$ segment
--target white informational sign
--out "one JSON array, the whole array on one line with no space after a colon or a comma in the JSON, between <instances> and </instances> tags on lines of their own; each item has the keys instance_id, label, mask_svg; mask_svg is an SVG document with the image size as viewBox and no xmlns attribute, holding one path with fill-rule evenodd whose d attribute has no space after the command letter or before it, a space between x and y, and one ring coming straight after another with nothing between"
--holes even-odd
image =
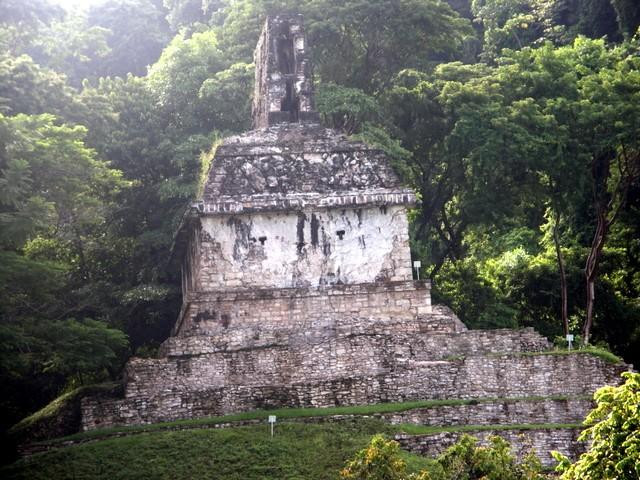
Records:
<instances>
[{"instance_id":1,"label":"white informational sign","mask_svg":"<svg viewBox=\"0 0 640 480\"><path fill-rule=\"evenodd\" d=\"M276 416L274 415L269 415L268 417L268 421L270 425L271 433L271 437L273 437L274 433L274 425L276 422Z\"/></svg>"},{"instance_id":2,"label":"white informational sign","mask_svg":"<svg viewBox=\"0 0 640 480\"><path fill-rule=\"evenodd\" d=\"M574 339L574 335L570 334L567 334L566 337L566 339L568 343L568 348L570 351L572 347L572 343Z\"/></svg>"},{"instance_id":3,"label":"white informational sign","mask_svg":"<svg viewBox=\"0 0 640 480\"><path fill-rule=\"evenodd\" d=\"M419 276L421 265L421 261L417 260L413 262L413 266L416 271L417 279L419 280L420 278L420 274Z\"/></svg>"}]
</instances>

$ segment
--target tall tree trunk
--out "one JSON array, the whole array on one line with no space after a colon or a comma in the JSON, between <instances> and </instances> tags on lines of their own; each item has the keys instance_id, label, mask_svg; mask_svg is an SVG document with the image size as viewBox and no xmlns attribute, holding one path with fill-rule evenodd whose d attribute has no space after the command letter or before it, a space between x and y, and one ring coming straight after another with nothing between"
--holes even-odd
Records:
<instances>
[{"instance_id":1,"label":"tall tree trunk","mask_svg":"<svg viewBox=\"0 0 640 480\"><path fill-rule=\"evenodd\" d=\"M593 158L591 167L594 184L594 207L597 219L596 228L585 267L586 293L586 317L582 332L582 342L584 346L589 343L594 314L595 294L595 282L597 278L597 271L608 232L613 224L626 201L630 186L640 178L640 152L636 150L628 151L624 144L620 144L617 150L606 151ZM614 160L617 168L618 178L613 188L608 189L611 178L611 167Z\"/></svg>"},{"instance_id":2,"label":"tall tree trunk","mask_svg":"<svg viewBox=\"0 0 640 480\"><path fill-rule=\"evenodd\" d=\"M586 294L586 318L583 326L582 337L582 344L586 346L589 342L591 330L593 323L595 296L595 281L597 277L597 270L608 231L611 223L607 218L608 208L600 204L597 207L597 222L596 229L589 254L585 266Z\"/></svg>"},{"instance_id":3,"label":"tall tree trunk","mask_svg":"<svg viewBox=\"0 0 640 480\"><path fill-rule=\"evenodd\" d=\"M568 311L568 289L567 284L565 264L560 245L559 230L560 216L560 212L554 209L554 214L555 218L553 230L553 237L560 276L561 298L561 320L565 337L569 334Z\"/></svg>"}]
</instances>

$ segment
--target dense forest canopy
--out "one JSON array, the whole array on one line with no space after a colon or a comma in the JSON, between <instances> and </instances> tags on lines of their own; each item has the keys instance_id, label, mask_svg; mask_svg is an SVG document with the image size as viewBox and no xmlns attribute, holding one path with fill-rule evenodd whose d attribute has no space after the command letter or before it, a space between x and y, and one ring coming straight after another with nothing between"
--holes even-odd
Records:
<instances>
[{"instance_id":1,"label":"dense forest canopy","mask_svg":"<svg viewBox=\"0 0 640 480\"><path fill-rule=\"evenodd\" d=\"M325 124L383 148L422 201L411 213L412 253L433 280L436 299L451 306L471 328L532 326L552 339L571 332L592 343L603 343L628 361L640 361L640 101L640 7L635 0L106 0L69 12L48 0L1 0L0 7L0 373L3 429L70 387L117 378L129 355L149 356L168 334L180 305L179 281L168 259L178 220L197 192L214 143L225 135L249 129L253 73L252 55L265 15L286 12L303 13L314 64L318 108Z\"/></svg>"}]
</instances>

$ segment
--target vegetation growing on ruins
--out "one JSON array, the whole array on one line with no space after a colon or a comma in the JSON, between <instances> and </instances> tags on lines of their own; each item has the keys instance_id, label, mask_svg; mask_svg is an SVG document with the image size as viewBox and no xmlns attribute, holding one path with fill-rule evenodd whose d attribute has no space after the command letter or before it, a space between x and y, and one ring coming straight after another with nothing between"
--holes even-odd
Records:
<instances>
[{"instance_id":1,"label":"vegetation growing on ruins","mask_svg":"<svg viewBox=\"0 0 640 480\"><path fill-rule=\"evenodd\" d=\"M640 477L640 373L627 372L622 374L626 383L617 387L607 386L600 388L594 396L597 405L586 418L584 423L587 427L580 437L591 442L590 450L582 455L578 461L573 464L564 456L556 452L554 456L561 462L556 470L562 473L561 480L592 480L610 478L629 480Z\"/></svg>"},{"instance_id":2,"label":"vegetation growing on ruins","mask_svg":"<svg viewBox=\"0 0 640 480\"><path fill-rule=\"evenodd\" d=\"M508 443L499 437L492 437L488 446L479 446L477 440L469 436L463 436L459 442L440 455L423 470L418 473L410 473L404 460L401 456L399 446L395 441L386 439L381 435L376 435L372 439L368 447L358 452L355 456L340 473L340 478L347 480L448 480L471 479L530 480L544 480L542 468L535 455L527 455L522 461L518 461L512 453Z\"/></svg>"},{"instance_id":3,"label":"vegetation growing on ruins","mask_svg":"<svg viewBox=\"0 0 640 480\"><path fill-rule=\"evenodd\" d=\"M593 346L588 346L577 350L571 350L563 348L540 352L524 352L520 354L525 356L546 355L569 355L578 353L579 354L587 354L596 356L609 363L614 364L621 363L622 359L606 349Z\"/></svg>"},{"instance_id":4,"label":"vegetation growing on ruins","mask_svg":"<svg viewBox=\"0 0 640 480\"><path fill-rule=\"evenodd\" d=\"M0 5L0 377L3 390L0 426L3 430L59 395L82 385L118 378L129 355L150 356L168 333L179 307L179 282L169 263L173 234L186 206L197 191L202 167L214 142L224 135L248 129L253 70L251 54L266 13L304 13L314 62L320 113L326 124L383 147L423 201L412 214L412 248L440 301L451 306L469 326L479 328L533 326L551 339L568 331L581 335L581 341L605 345L626 361L640 363L640 108L639 11L636 0L375 0L234 0L110 0L88 5L86 11L65 12L49 0L4 0Z\"/></svg>"}]
</instances>

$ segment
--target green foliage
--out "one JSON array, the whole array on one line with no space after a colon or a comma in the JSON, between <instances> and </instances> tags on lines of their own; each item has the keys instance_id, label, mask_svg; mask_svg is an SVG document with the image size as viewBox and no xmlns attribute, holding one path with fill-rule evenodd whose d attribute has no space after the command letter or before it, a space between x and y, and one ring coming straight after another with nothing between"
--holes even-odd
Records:
<instances>
[{"instance_id":1,"label":"green foliage","mask_svg":"<svg viewBox=\"0 0 640 480\"><path fill-rule=\"evenodd\" d=\"M90 319L84 319L80 321L73 319L60 320L44 325L33 325L34 330L32 334L48 344L45 351L41 353L47 359L43 363L43 373L51 372L73 377L81 377L86 374L93 375L99 374L104 370L117 371L128 346L128 342L126 336L121 330L110 328L102 322Z\"/></svg>"},{"instance_id":2,"label":"green foliage","mask_svg":"<svg viewBox=\"0 0 640 480\"><path fill-rule=\"evenodd\" d=\"M72 16L62 21L55 22L47 28L46 33L27 51L40 65L45 65L55 71L65 73L70 84L77 88L81 86L82 82L85 78L96 80L98 66L107 59L111 52L107 39L110 33L108 29L97 26L88 25L84 18Z\"/></svg>"},{"instance_id":3,"label":"green foliage","mask_svg":"<svg viewBox=\"0 0 640 480\"><path fill-rule=\"evenodd\" d=\"M523 47L540 45L549 40L559 45L572 43L578 36L583 35L592 38L598 38L606 36L611 40L620 40L625 27L618 13L618 21L613 7L614 1L610 0L472 0L471 4L475 21L483 26L484 48L480 56L485 60L492 61L501 55L503 49L522 49Z\"/></svg>"},{"instance_id":4,"label":"green foliage","mask_svg":"<svg viewBox=\"0 0 640 480\"><path fill-rule=\"evenodd\" d=\"M546 334L553 334L552 318L559 312L559 282L553 262L555 252L548 231L560 217L560 249L565 257L569 290L572 295L570 316L583 310L580 270L592 239L594 218L589 216L598 205L610 204L612 211L624 202L625 192L615 185L630 185L637 181L637 160L635 154L620 153L637 151L638 112L631 114L638 104L639 86L635 74L635 43L608 48L603 41L580 38L571 46L557 48L549 44L505 53L496 67L451 64L439 66L431 76L405 71L397 79L388 101L398 107L396 124L401 127L403 146L413 152L413 167L423 201L413 231L414 244L435 265L431 273L439 293L448 299L465 321L478 322L484 312L505 326L515 321L542 326ZM522 246L519 263L503 263L519 246L503 247L495 243L516 225L535 233Z\"/></svg>"},{"instance_id":5,"label":"green foliage","mask_svg":"<svg viewBox=\"0 0 640 480\"><path fill-rule=\"evenodd\" d=\"M434 480L544 480L540 461L531 452L521 462L517 462L515 457L511 452L510 445L504 440L496 436L490 438L490 445L486 447L479 446L475 438L465 435L454 445L450 447L433 462L428 464L426 469L417 474L408 474L405 461L399 456L399 446L397 442L385 439L383 435L376 435L372 439L368 447L358 452L355 456L340 473L341 478L359 480L400 480L411 479Z\"/></svg>"},{"instance_id":6,"label":"green foliage","mask_svg":"<svg viewBox=\"0 0 640 480\"><path fill-rule=\"evenodd\" d=\"M205 23L207 19L205 6L206 0L163 0L165 8L168 9L167 20L173 32L177 32L183 29L187 29L195 24Z\"/></svg>"},{"instance_id":7,"label":"green foliage","mask_svg":"<svg viewBox=\"0 0 640 480\"><path fill-rule=\"evenodd\" d=\"M331 83L323 83L318 90L316 98L318 111L322 116L323 122L332 128L342 131L349 135L354 133L360 131L364 123L378 120L380 113L380 109L375 99L358 89L345 87Z\"/></svg>"},{"instance_id":8,"label":"green foliage","mask_svg":"<svg viewBox=\"0 0 640 480\"><path fill-rule=\"evenodd\" d=\"M9 52L13 55L18 56L26 51L43 31L54 21L63 18L63 8L49 0L3 0L0 4L0 51Z\"/></svg>"},{"instance_id":9,"label":"green foliage","mask_svg":"<svg viewBox=\"0 0 640 480\"><path fill-rule=\"evenodd\" d=\"M88 9L86 23L89 28L98 28L105 29L108 33L106 39L109 51L100 61L95 63L90 78L96 78L108 76L116 76L125 77L129 74L141 76L146 74L147 68L158 60L163 49L171 39L169 31L169 26L165 18L166 11L160 5L160 0L112 0L92 6Z\"/></svg>"},{"instance_id":10,"label":"green foliage","mask_svg":"<svg viewBox=\"0 0 640 480\"><path fill-rule=\"evenodd\" d=\"M199 94L205 82L217 73L226 69L226 65L219 47L216 34L211 31L194 34L190 39L180 35L176 36L163 52L157 63L152 66L149 72L148 83L165 118L172 127L188 134L209 132L216 127L211 114L211 105L201 101Z\"/></svg>"},{"instance_id":11,"label":"green foliage","mask_svg":"<svg viewBox=\"0 0 640 480\"><path fill-rule=\"evenodd\" d=\"M38 258L42 253L33 254L33 259L8 251L0 251L0 378L5 394L2 401L3 415L0 420L5 427L18 420L24 413L38 409L44 401L56 395L66 384L85 380L115 377L127 355L127 338L121 330L111 328L103 322L89 319L75 320L67 316L72 312L79 311L74 292L69 291L69 273L74 264L63 257L64 262L56 263Z\"/></svg>"},{"instance_id":12,"label":"green foliage","mask_svg":"<svg viewBox=\"0 0 640 480\"><path fill-rule=\"evenodd\" d=\"M435 300L443 302L449 305L460 315L462 320L472 328L513 328L518 326L517 313L516 308L501 300L497 292L491 288L491 284L482 278L478 270L477 262L470 258L468 261L448 262L444 263L440 271L434 294Z\"/></svg>"},{"instance_id":13,"label":"green foliage","mask_svg":"<svg viewBox=\"0 0 640 480\"><path fill-rule=\"evenodd\" d=\"M59 17L62 13L61 7L55 5L48 0L5 0L0 7L0 17L3 22L23 25L46 24Z\"/></svg>"},{"instance_id":14,"label":"green foliage","mask_svg":"<svg viewBox=\"0 0 640 480\"><path fill-rule=\"evenodd\" d=\"M312 55L315 69L322 82L333 82L339 85L357 88L370 95L378 93L398 71L404 68L427 68L438 58L455 58L464 40L471 32L468 21L459 17L446 3L434 0L402 0L391 2L380 0L353 0L346 2L336 2L329 0L298 1L286 0L269 1L241 0L230 4L224 11L224 22L220 30L221 48L233 58L249 61L266 15L281 13L299 13L304 15L309 44L313 46Z\"/></svg>"},{"instance_id":15,"label":"green foliage","mask_svg":"<svg viewBox=\"0 0 640 480\"><path fill-rule=\"evenodd\" d=\"M636 33L640 24L640 9L637 8L637 4L632 0L611 0L611 2L616 11L617 19L620 29L625 36L630 37Z\"/></svg>"},{"instance_id":16,"label":"green foliage","mask_svg":"<svg viewBox=\"0 0 640 480\"><path fill-rule=\"evenodd\" d=\"M0 246L22 246L26 240L37 232L48 229L67 230L72 222L76 233L101 218L101 193L107 191L112 192L125 185L121 180L121 174L95 158L95 153L82 143L86 130L81 126L55 125L55 117L46 114L34 116L20 114L13 117L6 117L0 114L0 214Z\"/></svg>"},{"instance_id":17,"label":"green foliage","mask_svg":"<svg viewBox=\"0 0 640 480\"><path fill-rule=\"evenodd\" d=\"M21 377L26 374L35 376L39 374L59 375L71 377L86 375L100 375L106 369L116 373L127 346L126 336L122 331L108 327L104 322L88 319L80 320L70 319L46 319L64 316L67 305L61 298L66 273L63 267L50 262L34 261L11 252L2 252L0 272L0 297L3 301L0 310L0 329L3 341L0 351L0 373L4 379Z\"/></svg>"},{"instance_id":18,"label":"green foliage","mask_svg":"<svg viewBox=\"0 0 640 480\"><path fill-rule=\"evenodd\" d=\"M482 24L484 31L484 45L483 56L488 59L493 59L500 53L503 48L510 48L517 49L532 44L541 37L541 27L536 21L531 0L471 0L472 10L476 21Z\"/></svg>"},{"instance_id":19,"label":"green foliage","mask_svg":"<svg viewBox=\"0 0 640 480\"><path fill-rule=\"evenodd\" d=\"M251 125L251 105L254 77L254 66L250 64L237 63L222 71L215 73L212 77L205 80L200 87L198 94L199 99L206 105L211 106L213 111L213 124L218 131L238 132L249 129Z\"/></svg>"},{"instance_id":20,"label":"green foliage","mask_svg":"<svg viewBox=\"0 0 640 480\"><path fill-rule=\"evenodd\" d=\"M413 179L413 172L410 166L411 152L403 147L400 141L388 134L386 130L371 123L367 122L362 125L361 132L353 136L353 138L364 142L383 151L388 157L397 174L405 181L409 184Z\"/></svg>"},{"instance_id":21,"label":"green foliage","mask_svg":"<svg viewBox=\"0 0 640 480\"><path fill-rule=\"evenodd\" d=\"M510 449L510 445L504 440L496 436L490 438L490 445L486 447L479 447L475 438L465 435L453 446L446 451L438 458L438 462L442 467L444 474L441 478L448 480L539 480L545 478L541 472L542 468L539 460L531 453L526 456L521 463L517 462Z\"/></svg>"},{"instance_id":22,"label":"green foliage","mask_svg":"<svg viewBox=\"0 0 640 480\"><path fill-rule=\"evenodd\" d=\"M54 114L66 119L71 119L80 107L74 95L74 91L65 82L64 76L52 70L39 66L29 56L25 55L14 57L4 54L0 54L0 113L7 115L15 115L21 113L32 115L47 113Z\"/></svg>"},{"instance_id":23,"label":"green foliage","mask_svg":"<svg viewBox=\"0 0 640 480\"><path fill-rule=\"evenodd\" d=\"M580 439L592 441L588 451L582 455L576 463L572 464L567 458L556 452L554 456L559 462L558 471L562 473L560 478L564 480L578 479L583 480L609 479L630 480L640 477L640 374L632 372L622 373L625 383L617 387L606 386L595 392L594 397L597 405L588 415L584 423L587 427L581 435Z\"/></svg>"},{"instance_id":24,"label":"green foliage","mask_svg":"<svg viewBox=\"0 0 640 480\"><path fill-rule=\"evenodd\" d=\"M66 271L65 265L53 262L37 261L10 251L0 251L0 299L0 315L4 321L12 318L37 313L55 312L59 303L57 301Z\"/></svg>"},{"instance_id":25,"label":"green foliage","mask_svg":"<svg viewBox=\"0 0 640 480\"><path fill-rule=\"evenodd\" d=\"M35 17L31 20L23 20L7 15L7 23L0 23L0 44L6 45L6 50L12 55L28 54L39 64L66 75L70 84L79 88L85 78L94 81L103 76L125 76L129 73L144 75L148 66L157 60L163 48L170 41L169 27L164 17L165 11L157 0L109 0L97 5L91 5L86 11L78 10L64 15L60 8L53 16L47 16L48 9L42 6L30 13ZM42 13L43 21L35 20L36 11ZM26 4L46 3L30 0ZM49 10L59 8L50 5ZM21 10L13 5L14 10Z\"/></svg>"},{"instance_id":26,"label":"green foliage","mask_svg":"<svg viewBox=\"0 0 640 480\"><path fill-rule=\"evenodd\" d=\"M368 447L358 452L355 456L340 473L340 478L348 480L403 480L413 478L426 480L430 478L426 473L415 476L414 475L408 476L407 471L406 462L400 458L399 454L400 448L398 443L392 440L386 440L383 435L375 435L372 439Z\"/></svg>"}]
</instances>

